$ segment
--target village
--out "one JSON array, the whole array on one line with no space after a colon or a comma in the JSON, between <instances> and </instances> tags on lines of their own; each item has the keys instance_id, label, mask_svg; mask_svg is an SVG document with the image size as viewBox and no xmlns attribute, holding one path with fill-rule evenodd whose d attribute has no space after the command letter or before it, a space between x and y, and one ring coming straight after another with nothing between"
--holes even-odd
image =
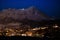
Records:
<instances>
[{"instance_id":1,"label":"village","mask_svg":"<svg viewBox=\"0 0 60 40\"><path fill-rule=\"evenodd\" d=\"M0 36L25 36L38 37L44 37L47 32L58 31L60 28L57 24L56 24L51 27L46 26L38 27L32 27L29 25L22 25L22 23L10 23L6 25L4 25L0 24Z\"/></svg>"}]
</instances>

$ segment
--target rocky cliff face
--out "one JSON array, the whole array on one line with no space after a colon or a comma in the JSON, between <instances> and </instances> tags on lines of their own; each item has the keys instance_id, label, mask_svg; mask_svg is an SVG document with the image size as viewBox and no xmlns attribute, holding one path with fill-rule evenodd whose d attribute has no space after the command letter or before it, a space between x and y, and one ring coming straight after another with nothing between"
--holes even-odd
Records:
<instances>
[{"instance_id":1,"label":"rocky cliff face","mask_svg":"<svg viewBox=\"0 0 60 40\"><path fill-rule=\"evenodd\" d=\"M29 7L31 8L23 9L12 9L8 8L10 9L5 9L0 12L0 19L3 19L1 20L11 18L15 20L20 20L20 21L25 19L32 20L39 20L37 21L46 20L50 20L50 18L44 14L34 7Z\"/></svg>"}]
</instances>

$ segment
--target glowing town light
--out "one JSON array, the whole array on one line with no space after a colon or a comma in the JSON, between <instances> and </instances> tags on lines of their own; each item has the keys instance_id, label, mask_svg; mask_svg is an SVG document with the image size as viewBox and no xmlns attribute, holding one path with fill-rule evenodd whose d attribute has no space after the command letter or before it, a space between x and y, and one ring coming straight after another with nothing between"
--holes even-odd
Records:
<instances>
[{"instance_id":1,"label":"glowing town light","mask_svg":"<svg viewBox=\"0 0 60 40\"><path fill-rule=\"evenodd\" d=\"M21 34L22 36L26 36L26 34Z\"/></svg>"},{"instance_id":2,"label":"glowing town light","mask_svg":"<svg viewBox=\"0 0 60 40\"><path fill-rule=\"evenodd\" d=\"M28 36L32 36L33 33L31 32L26 32L27 37Z\"/></svg>"},{"instance_id":3,"label":"glowing town light","mask_svg":"<svg viewBox=\"0 0 60 40\"><path fill-rule=\"evenodd\" d=\"M59 27L56 25L52 27L57 28Z\"/></svg>"},{"instance_id":4,"label":"glowing town light","mask_svg":"<svg viewBox=\"0 0 60 40\"><path fill-rule=\"evenodd\" d=\"M19 30L22 32L24 30Z\"/></svg>"},{"instance_id":5,"label":"glowing town light","mask_svg":"<svg viewBox=\"0 0 60 40\"><path fill-rule=\"evenodd\" d=\"M15 34L13 33L9 36L15 36Z\"/></svg>"},{"instance_id":6,"label":"glowing town light","mask_svg":"<svg viewBox=\"0 0 60 40\"><path fill-rule=\"evenodd\" d=\"M6 33L6 36L15 36L17 34L13 33Z\"/></svg>"},{"instance_id":7,"label":"glowing town light","mask_svg":"<svg viewBox=\"0 0 60 40\"><path fill-rule=\"evenodd\" d=\"M44 35L41 36L44 37Z\"/></svg>"},{"instance_id":8,"label":"glowing town light","mask_svg":"<svg viewBox=\"0 0 60 40\"><path fill-rule=\"evenodd\" d=\"M41 27L41 29L46 29L46 27Z\"/></svg>"},{"instance_id":9,"label":"glowing town light","mask_svg":"<svg viewBox=\"0 0 60 40\"><path fill-rule=\"evenodd\" d=\"M32 36L32 34L28 34L28 36Z\"/></svg>"},{"instance_id":10,"label":"glowing town light","mask_svg":"<svg viewBox=\"0 0 60 40\"><path fill-rule=\"evenodd\" d=\"M41 28L34 28L31 30L39 30Z\"/></svg>"}]
</instances>

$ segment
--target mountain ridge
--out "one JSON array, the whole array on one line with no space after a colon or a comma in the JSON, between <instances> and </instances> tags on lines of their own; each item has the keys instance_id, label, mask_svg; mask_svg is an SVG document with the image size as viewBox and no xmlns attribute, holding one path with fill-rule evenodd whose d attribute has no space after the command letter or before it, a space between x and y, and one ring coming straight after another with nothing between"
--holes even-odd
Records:
<instances>
[{"instance_id":1,"label":"mountain ridge","mask_svg":"<svg viewBox=\"0 0 60 40\"><path fill-rule=\"evenodd\" d=\"M37 8L33 7L30 7L26 9L22 8L24 9L10 9L12 8L2 10L0 13L0 19L9 18L11 18L15 20L21 20L19 21L24 20L26 19L27 21L27 19L30 20L40 21L43 20L50 20L50 18L46 15L39 11Z\"/></svg>"}]
</instances>

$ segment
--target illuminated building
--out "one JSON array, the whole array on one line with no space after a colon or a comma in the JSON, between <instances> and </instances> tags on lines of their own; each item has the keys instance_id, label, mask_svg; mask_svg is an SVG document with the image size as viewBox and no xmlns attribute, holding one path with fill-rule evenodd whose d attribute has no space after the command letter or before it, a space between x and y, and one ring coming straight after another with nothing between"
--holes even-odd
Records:
<instances>
[{"instance_id":1,"label":"illuminated building","mask_svg":"<svg viewBox=\"0 0 60 40\"><path fill-rule=\"evenodd\" d=\"M26 36L26 34L21 34L21 36Z\"/></svg>"},{"instance_id":2,"label":"illuminated building","mask_svg":"<svg viewBox=\"0 0 60 40\"><path fill-rule=\"evenodd\" d=\"M27 31L26 34L28 36L32 36L33 34L33 32L31 31Z\"/></svg>"},{"instance_id":3,"label":"illuminated building","mask_svg":"<svg viewBox=\"0 0 60 40\"><path fill-rule=\"evenodd\" d=\"M41 27L41 29L46 29L46 27Z\"/></svg>"},{"instance_id":4,"label":"illuminated building","mask_svg":"<svg viewBox=\"0 0 60 40\"><path fill-rule=\"evenodd\" d=\"M40 30L40 28L34 28L31 30Z\"/></svg>"},{"instance_id":5,"label":"illuminated building","mask_svg":"<svg viewBox=\"0 0 60 40\"><path fill-rule=\"evenodd\" d=\"M54 28L58 28L58 25L56 24L52 27Z\"/></svg>"}]
</instances>

